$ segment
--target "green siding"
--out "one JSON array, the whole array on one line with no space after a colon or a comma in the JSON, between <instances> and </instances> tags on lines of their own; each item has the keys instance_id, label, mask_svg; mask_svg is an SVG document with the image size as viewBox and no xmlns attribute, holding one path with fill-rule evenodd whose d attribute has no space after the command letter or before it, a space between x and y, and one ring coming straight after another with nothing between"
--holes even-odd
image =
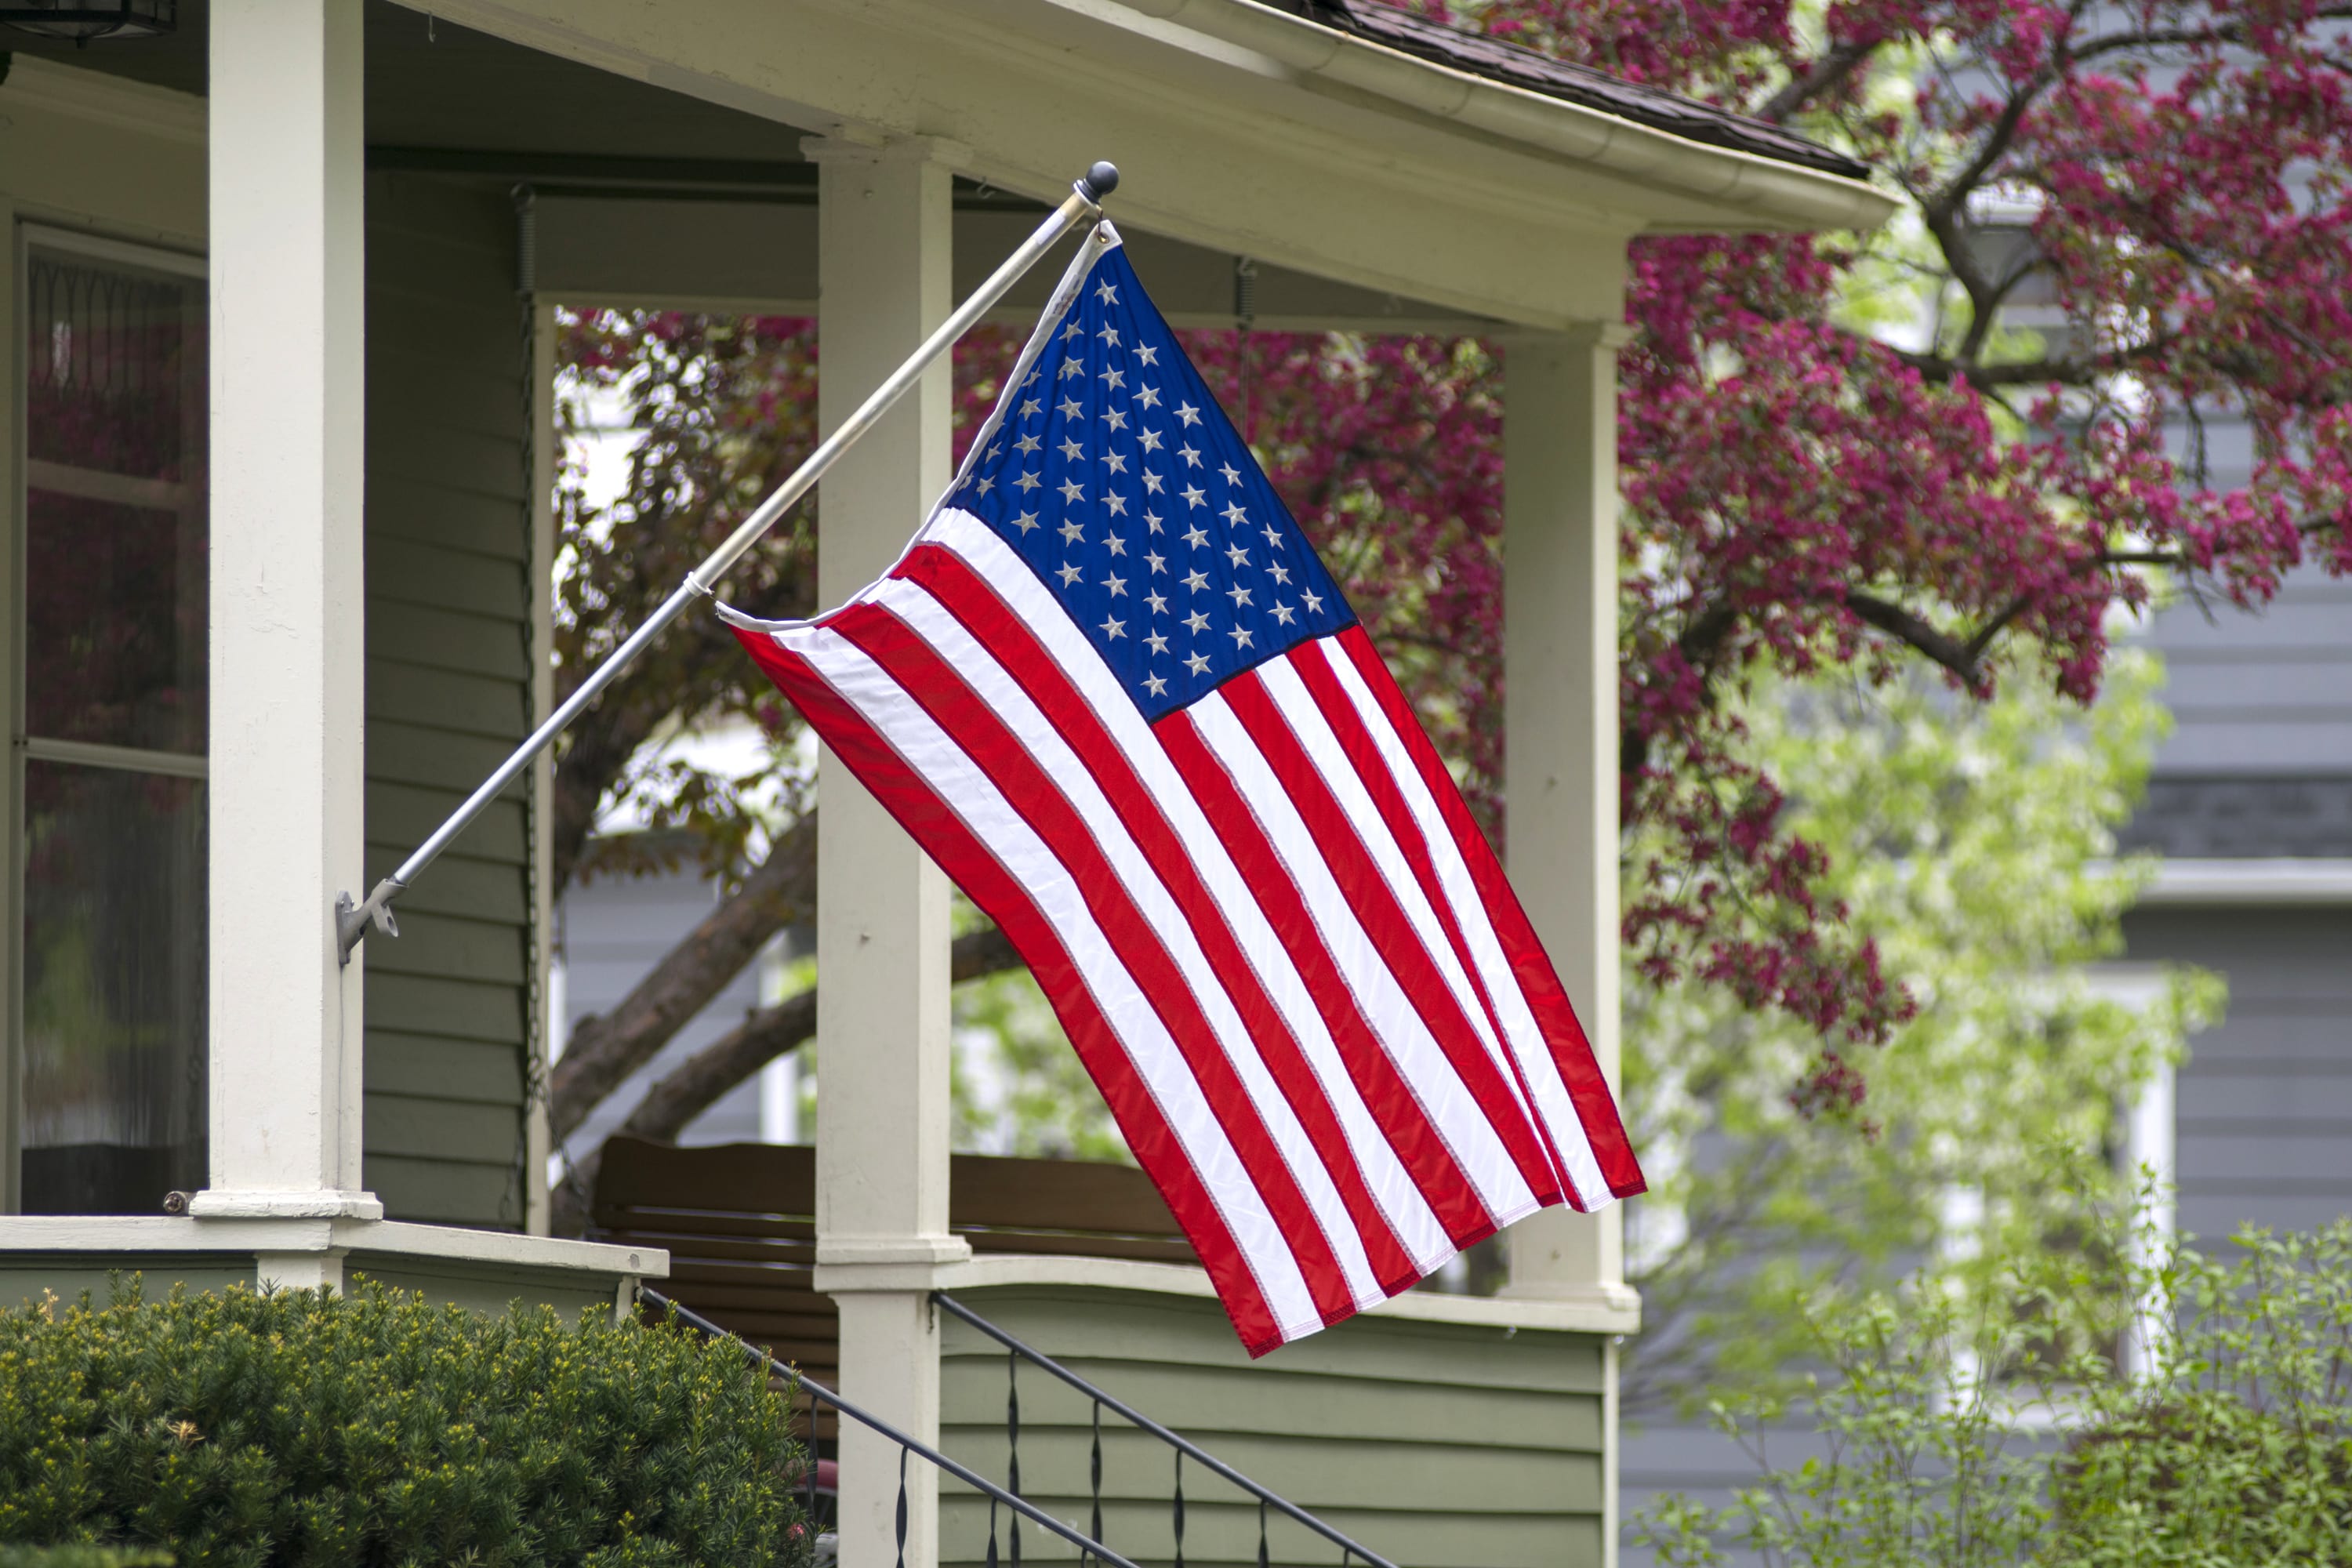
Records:
<instances>
[{"instance_id":1,"label":"green siding","mask_svg":"<svg viewBox=\"0 0 2352 1568\"><path fill-rule=\"evenodd\" d=\"M530 579L520 306L514 292L514 215L503 195L411 176L373 175L368 185L367 667L367 878L382 877L451 811L528 729L531 716L528 627ZM529 821L520 800L497 802L400 904L401 938L367 942L364 1178L394 1218L498 1227L520 1226L530 946Z\"/></svg>"},{"instance_id":2,"label":"green siding","mask_svg":"<svg viewBox=\"0 0 2352 1568\"><path fill-rule=\"evenodd\" d=\"M1007 1287L957 1294L972 1310L1406 1568L1579 1568L1601 1563L1603 1348L1598 1336L1357 1318L1252 1363L1214 1302L1111 1291ZM1034 1367L1024 1366L1019 1380L1022 1491L1060 1519L1087 1521L1090 1402ZM961 1322L943 1317L943 1433L949 1452L992 1478L1006 1475L1007 1353ZM1105 1543L1141 1562L1171 1557L1171 1452L1111 1415L1102 1426ZM1184 1558L1188 1563L1255 1563L1258 1541L1257 1507L1233 1488L1187 1465ZM968 1487L942 1481L942 1562L984 1562L989 1509ZM1269 1530L1270 1562L1328 1566L1338 1550L1278 1517ZM1062 1561L1076 1555L1032 1526L1024 1530L1024 1556Z\"/></svg>"}]
</instances>

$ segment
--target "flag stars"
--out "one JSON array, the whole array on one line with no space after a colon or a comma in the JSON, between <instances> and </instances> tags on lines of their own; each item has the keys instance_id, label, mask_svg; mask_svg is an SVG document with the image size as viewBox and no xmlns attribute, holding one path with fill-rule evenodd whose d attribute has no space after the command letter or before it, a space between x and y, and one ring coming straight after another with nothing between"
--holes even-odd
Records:
<instances>
[{"instance_id":1,"label":"flag stars","mask_svg":"<svg viewBox=\"0 0 2352 1568\"><path fill-rule=\"evenodd\" d=\"M1271 607L1271 613L1281 625L1287 626L1293 623L1295 612L1291 606L1278 603Z\"/></svg>"},{"instance_id":2,"label":"flag stars","mask_svg":"<svg viewBox=\"0 0 2352 1568\"><path fill-rule=\"evenodd\" d=\"M1106 281L1097 286L1096 292L1098 301L1106 305L1117 302L1118 297L1116 286Z\"/></svg>"},{"instance_id":3,"label":"flag stars","mask_svg":"<svg viewBox=\"0 0 2352 1568\"><path fill-rule=\"evenodd\" d=\"M1234 544L1228 547L1225 552L1231 563L1236 567L1248 563L1248 551Z\"/></svg>"},{"instance_id":4,"label":"flag stars","mask_svg":"<svg viewBox=\"0 0 2352 1568\"><path fill-rule=\"evenodd\" d=\"M1066 543L1070 544L1082 544L1084 541L1084 529L1082 524L1074 520L1066 520L1059 531Z\"/></svg>"},{"instance_id":5,"label":"flag stars","mask_svg":"<svg viewBox=\"0 0 2352 1568\"><path fill-rule=\"evenodd\" d=\"M1196 487L1189 486L1179 493L1186 500L1189 506L1195 508L1204 505L1206 494Z\"/></svg>"},{"instance_id":6,"label":"flag stars","mask_svg":"<svg viewBox=\"0 0 2352 1568\"><path fill-rule=\"evenodd\" d=\"M1034 398L1024 399L1020 406L1019 416L1024 418L1035 416L1042 413L1044 405L1040 400ZM1034 450L1034 445L1023 447L1024 451ZM1035 379L1034 371L1032 380Z\"/></svg>"},{"instance_id":7,"label":"flag stars","mask_svg":"<svg viewBox=\"0 0 2352 1568\"><path fill-rule=\"evenodd\" d=\"M1210 585L1205 575L1196 569L1189 574L1183 580L1183 584L1189 590L1196 593L1206 589Z\"/></svg>"},{"instance_id":8,"label":"flag stars","mask_svg":"<svg viewBox=\"0 0 2352 1568\"><path fill-rule=\"evenodd\" d=\"M1082 570L1073 563L1065 563L1055 574L1061 578L1064 588L1067 588L1076 584L1082 575Z\"/></svg>"},{"instance_id":9,"label":"flag stars","mask_svg":"<svg viewBox=\"0 0 2352 1568\"><path fill-rule=\"evenodd\" d=\"M1220 515L1237 527L1246 521L1244 511L1236 502L1223 509Z\"/></svg>"},{"instance_id":10,"label":"flag stars","mask_svg":"<svg viewBox=\"0 0 2352 1568\"><path fill-rule=\"evenodd\" d=\"M1115 557L1125 556L1126 545L1123 538L1115 534L1108 536L1106 542L1110 555Z\"/></svg>"},{"instance_id":11,"label":"flag stars","mask_svg":"<svg viewBox=\"0 0 2352 1568\"><path fill-rule=\"evenodd\" d=\"M1154 632L1146 636L1144 639L1151 653L1156 655L1164 654L1168 651L1169 639L1165 635Z\"/></svg>"},{"instance_id":12,"label":"flag stars","mask_svg":"<svg viewBox=\"0 0 2352 1568\"><path fill-rule=\"evenodd\" d=\"M1153 615L1166 614L1167 608L1167 602L1164 596L1155 592L1147 595L1145 602Z\"/></svg>"},{"instance_id":13,"label":"flag stars","mask_svg":"<svg viewBox=\"0 0 2352 1568\"><path fill-rule=\"evenodd\" d=\"M1124 621L1115 617L1107 617L1100 629L1104 632L1108 639L1116 640L1124 636Z\"/></svg>"},{"instance_id":14,"label":"flag stars","mask_svg":"<svg viewBox=\"0 0 2352 1568\"><path fill-rule=\"evenodd\" d=\"M1269 563L1267 570L1278 584L1288 584L1290 574L1288 570L1277 562Z\"/></svg>"},{"instance_id":15,"label":"flag stars","mask_svg":"<svg viewBox=\"0 0 2352 1568\"><path fill-rule=\"evenodd\" d=\"M1032 511L1024 511L1018 514L1013 521L1013 525L1024 535L1037 529L1039 525L1036 512Z\"/></svg>"},{"instance_id":16,"label":"flag stars","mask_svg":"<svg viewBox=\"0 0 2352 1568\"><path fill-rule=\"evenodd\" d=\"M1196 653L1188 657L1184 661L1190 673L1196 676L1205 673L1210 667L1210 660L1205 657Z\"/></svg>"},{"instance_id":17,"label":"flag stars","mask_svg":"<svg viewBox=\"0 0 2352 1568\"><path fill-rule=\"evenodd\" d=\"M1024 471L1014 482L1015 486L1024 491L1033 491L1040 488L1041 480L1035 473Z\"/></svg>"},{"instance_id":18,"label":"flag stars","mask_svg":"<svg viewBox=\"0 0 2352 1568\"><path fill-rule=\"evenodd\" d=\"M1160 494L1164 492L1164 481L1162 476L1153 471L1147 470L1141 475L1147 492L1150 494Z\"/></svg>"},{"instance_id":19,"label":"flag stars","mask_svg":"<svg viewBox=\"0 0 2352 1568\"><path fill-rule=\"evenodd\" d=\"M1234 600L1237 608L1248 606L1252 602L1252 591L1246 588L1237 586L1227 591L1227 596Z\"/></svg>"},{"instance_id":20,"label":"flag stars","mask_svg":"<svg viewBox=\"0 0 2352 1568\"><path fill-rule=\"evenodd\" d=\"M1083 335L1084 329L1078 321L1073 318L1067 323L1060 335L1066 342Z\"/></svg>"},{"instance_id":21,"label":"flag stars","mask_svg":"<svg viewBox=\"0 0 2352 1568\"><path fill-rule=\"evenodd\" d=\"M992 478L984 475L979 477L975 482L975 488L979 495L984 498L993 489L994 481Z\"/></svg>"},{"instance_id":22,"label":"flag stars","mask_svg":"<svg viewBox=\"0 0 2352 1568\"><path fill-rule=\"evenodd\" d=\"M1126 413L1113 409L1105 411L1100 416L1103 422L1107 424L1113 432L1123 431L1126 427L1129 416Z\"/></svg>"},{"instance_id":23,"label":"flag stars","mask_svg":"<svg viewBox=\"0 0 2352 1568\"><path fill-rule=\"evenodd\" d=\"M1036 436L1024 434L1014 444L1015 449L1025 455L1033 454L1040 449L1042 443Z\"/></svg>"},{"instance_id":24,"label":"flag stars","mask_svg":"<svg viewBox=\"0 0 2352 1568\"><path fill-rule=\"evenodd\" d=\"M1149 695L1155 698L1164 695L1167 683L1166 679L1156 674L1147 676L1143 683Z\"/></svg>"},{"instance_id":25,"label":"flag stars","mask_svg":"<svg viewBox=\"0 0 2352 1568\"><path fill-rule=\"evenodd\" d=\"M1126 593L1126 580L1114 574L1108 574L1101 582L1108 588L1112 597L1125 596Z\"/></svg>"},{"instance_id":26,"label":"flag stars","mask_svg":"<svg viewBox=\"0 0 2352 1568\"><path fill-rule=\"evenodd\" d=\"M1197 406L1185 403L1180 405L1176 410L1176 416L1183 425L1189 427L1200 424L1200 414Z\"/></svg>"},{"instance_id":27,"label":"flag stars","mask_svg":"<svg viewBox=\"0 0 2352 1568\"><path fill-rule=\"evenodd\" d=\"M1236 649L1252 647L1252 633L1248 627L1237 626L1227 634L1234 639Z\"/></svg>"},{"instance_id":28,"label":"flag stars","mask_svg":"<svg viewBox=\"0 0 2352 1568\"><path fill-rule=\"evenodd\" d=\"M1273 525L1268 524L1261 531L1270 549L1279 549L1284 542L1283 536Z\"/></svg>"},{"instance_id":29,"label":"flag stars","mask_svg":"<svg viewBox=\"0 0 2352 1568\"><path fill-rule=\"evenodd\" d=\"M1056 374L1057 379L1066 379L1083 374L1084 367L1083 362L1076 359L1064 360Z\"/></svg>"},{"instance_id":30,"label":"flag stars","mask_svg":"<svg viewBox=\"0 0 2352 1568\"><path fill-rule=\"evenodd\" d=\"M1210 623L1205 614L1196 611L1185 618L1184 624L1188 630L1197 635L1207 630Z\"/></svg>"},{"instance_id":31,"label":"flag stars","mask_svg":"<svg viewBox=\"0 0 2352 1568\"><path fill-rule=\"evenodd\" d=\"M1127 470L1128 458L1123 454L1113 452L1105 452L1101 460L1112 474L1124 474Z\"/></svg>"},{"instance_id":32,"label":"flag stars","mask_svg":"<svg viewBox=\"0 0 2352 1568\"><path fill-rule=\"evenodd\" d=\"M1128 503L1127 497L1116 494L1106 495L1105 505L1113 515L1125 515Z\"/></svg>"},{"instance_id":33,"label":"flag stars","mask_svg":"<svg viewBox=\"0 0 2352 1568\"><path fill-rule=\"evenodd\" d=\"M1072 479L1063 481L1059 487L1066 502L1076 502L1083 500L1085 493L1083 484Z\"/></svg>"},{"instance_id":34,"label":"flag stars","mask_svg":"<svg viewBox=\"0 0 2352 1568\"><path fill-rule=\"evenodd\" d=\"M1321 597L1311 591L1302 590L1302 595L1309 614L1319 614L1322 606Z\"/></svg>"},{"instance_id":35,"label":"flag stars","mask_svg":"<svg viewBox=\"0 0 2352 1568\"><path fill-rule=\"evenodd\" d=\"M1196 468L1201 466L1201 455L1196 448L1188 444L1179 448L1179 455L1183 458L1188 468Z\"/></svg>"},{"instance_id":36,"label":"flag stars","mask_svg":"<svg viewBox=\"0 0 2352 1568\"><path fill-rule=\"evenodd\" d=\"M1155 574L1164 573L1167 569L1164 558L1155 552L1148 552L1144 558L1150 571Z\"/></svg>"},{"instance_id":37,"label":"flag stars","mask_svg":"<svg viewBox=\"0 0 2352 1568\"><path fill-rule=\"evenodd\" d=\"M1208 543L1208 535L1195 522L1182 537L1188 544L1196 549Z\"/></svg>"},{"instance_id":38,"label":"flag stars","mask_svg":"<svg viewBox=\"0 0 2352 1568\"><path fill-rule=\"evenodd\" d=\"M1229 486L1236 485L1240 482L1241 475L1228 461L1221 465L1219 470L1221 476Z\"/></svg>"},{"instance_id":39,"label":"flag stars","mask_svg":"<svg viewBox=\"0 0 2352 1568\"><path fill-rule=\"evenodd\" d=\"M1147 508L1143 514L1144 519L1150 533L1157 535L1161 533L1163 520L1156 513Z\"/></svg>"},{"instance_id":40,"label":"flag stars","mask_svg":"<svg viewBox=\"0 0 2352 1568\"><path fill-rule=\"evenodd\" d=\"M1083 406L1074 398L1066 398L1062 403L1056 405L1057 412L1066 418L1075 419L1080 417L1083 413Z\"/></svg>"},{"instance_id":41,"label":"flag stars","mask_svg":"<svg viewBox=\"0 0 2352 1568\"><path fill-rule=\"evenodd\" d=\"M1160 407L1160 395L1156 387L1139 385L1134 395L1139 406L1149 409ZM1151 363L1149 359L1146 363Z\"/></svg>"},{"instance_id":42,"label":"flag stars","mask_svg":"<svg viewBox=\"0 0 2352 1568\"><path fill-rule=\"evenodd\" d=\"M1076 459L1084 451L1083 445L1066 437L1057 446L1066 459Z\"/></svg>"},{"instance_id":43,"label":"flag stars","mask_svg":"<svg viewBox=\"0 0 2352 1568\"><path fill-rule=\"evenodd\" d=\"M1099 374L1098 378L1111 390L1124 390L1125 373L1116 368L1105 368Z\"/></svg>"},{"instance_id":44,"label":"flag stars","mask_svg":"<svg viewBox=\"0 0 2352 1568\"><path fill-rule=\"evenodd\" d=\"M1162 449L1163 437L1160 431L1149 429L1139 429L1139 438L1145 452L1157 452Z\"/></svg>"},{"instance_id":45,"label":"flag stars","mask_svg":"<svg viewBox=\"0 0 2352 1568\"><path fill-rule=\"evenodd\" d=\"M1155 345L1139 345L1136 351L1137 355L1140 363L1148 366L1156 365L1159 350Z\"/></svg>"}]
</instances>

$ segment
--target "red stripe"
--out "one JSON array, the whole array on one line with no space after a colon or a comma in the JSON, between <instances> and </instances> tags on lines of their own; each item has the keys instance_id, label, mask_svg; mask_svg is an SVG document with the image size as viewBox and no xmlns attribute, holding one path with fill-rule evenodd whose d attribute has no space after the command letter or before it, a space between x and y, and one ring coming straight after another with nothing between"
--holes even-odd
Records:
<instances>
[{"instance_id":1,"label":"red stripe","mask_svg":"<svg viewBox=\"0 0 2352 1568\"><path fill-rule=\"evenodd\" d=\"M1486 839L1473 818L1452 777L1361 626L1351 626L1336 635L1336 641L1356 667L1435 799L1476 886L1491 922L1580 1115L1598 1165L1614 1195L1625 1198L1647 1188L1627 1139L1615 1101L1551 963Z\"/></svg>"},{"instance_id":2,"label":"red stripe","mask_svg":"<svg viewBox=\"0 0 2352 1568\"><path fill-rule=\"evenodd\" d=\"M1265 761L1306 825L1354 913L1498 1134L1539 1204L1559 1203L1565 1195L1526 1106L1489 1054L1349 820L1294 736L1255 674L1246 671L1222 685L1213 699L1224 700Z\"/></svg>"},{"instance_id":3,"label":"red stripe","mask_svg":"<svg viewBox=\"0 0 2352 1568\"><path fill-rule=\"evenodd\" d=\"M1303 897L1262 826L1185 712L1179 710L1153 725L1154 732L1224 845L1301 974L1370 1110L1455 1247L1466 1248L1497 1228L1436 1125L1374 1034Z\"/></svg>"},{"instance_id":4,"label":"red stripe","mask_svg":"<svg viewBox=\"0 0 2352 1568\"><path fill-rule=\"evenodd\" d=\"M1327 1325L1355 1312L1357 1301L1316 1215L1206 1017L1201 1001L1076 809L988 704L919 636L880 605L857 603L832 620L828 627L866 652L920 705L1025 819L1067 869L1099 926L1174 1039L1264 1201L1279 1225Z\"/></svg>"},{"instance_id":5,"label":"red stripe","mask_svg":"<svg viewBox=\"0 0 2352 1568\"><path fill-rule=\"evenodd\" d=\"M1240 1337L1254 1357L1282 1344L1283 1337L1246 1258L1051 924L1020 884L939 796L807 663L763 634L738 629L736 636L842 762L937 863L1011 939L1048 997L1067 1037L1110 1108L1129 1149L1160 1190L1210 1275Z\"/></svg>"},{"instance_id":6,"label":"red stripe","mask_svg":"<svg viewBox=\"0 0 2352 1568\"><path fill-rule=\"evenodd\" d=\"M1318 640L1293 648L1286 657L1366 792L1444 931L1457 963L1473 987L1490 1028L1502 1049L1512 1077L1531 1112L1531 1122L1553 1166L1554 1178L1574 1201L1573 1190L1561 1152L1542 1115L1517 1053L1512 1051L1485 971L1473 956L1420 828L1373 738L1339 683Z\"/></svg>"},{"instance_id":7,"label":"red stripe","mask_svg":"<svg viewBox=\"0 0 2352 1568\"><path fill-rule=\"evenodd\" d=\"M950 551L929 546L917 549L893 575L921 585L1005 668L1091 774L1184 915L1283 1094L1297 1114L1349 1211L1382 1292L1393 1295L1422 1276L1370 1192L1331 1100L1181 841L1124 751L1055 659L983 579ZM1392 1128L1375 1108L1371 1113L1393 1149L1405 1128Z\"/></svg>"}]
</instances>

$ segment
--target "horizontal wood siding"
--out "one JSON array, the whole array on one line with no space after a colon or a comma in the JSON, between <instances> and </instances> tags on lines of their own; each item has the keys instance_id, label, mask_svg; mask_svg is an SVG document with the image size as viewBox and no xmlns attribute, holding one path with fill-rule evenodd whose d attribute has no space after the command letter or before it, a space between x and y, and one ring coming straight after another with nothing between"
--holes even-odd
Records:
<instances>
[{"instance_id":1,"label":"horizontal wood siding","mask_svg":"<svg viewBox=\"0 0 2352 1568\"><path fill-rule=\"evenodd\" d=\"M1214 1302L1110 1290L1008 1287L957 1293L971 1309L1400 1564L1498 1568L1579 1568L1601 1563L1602 1348L1597 1336L1355 1319L1252 1363ZM1085 1524L1089 1513L1090 1402L1027 1364L1017 1373L1022 1492L1057 1517ZM950 1454L1000 1481L1007 1474L1007 1353L992 1341L943 1314L942 1437ZM1172 1558L1172 1451L1110 1415L1103 1426L1104 1542L1141 1563ZM1190 1564L1255 1563L1258 1556L1258 1510L1244 1493L1187 1464L1183 1561ZM985 1563L989 1507L971 1488L942 1481L941 1562ZM1339 1549L1277 1516L1269 1530L1270 1563L1329 1565ZM1024 1529L1024 1557L1072 1561L1076 1553L1033 1526Z\"/></svg>"},{"instance_id":2,"label":"horizontal wood siding","mask_svg":"<svg viewBox=\"0 0 2352 1568\"><path fill-rule=\"evenodd\" d=\"M413 176L372 175L367 190L367 874L372 884L414 848L527 731L530 718L529 620L530 585L520 306L514 289L514 214L503 197ZM400 902L400 938L367 942L364 1178L394 1218L510 1228L521 1225L530 891L528 819L520 798L498 802Z\"/></svg>"}]
</instances>

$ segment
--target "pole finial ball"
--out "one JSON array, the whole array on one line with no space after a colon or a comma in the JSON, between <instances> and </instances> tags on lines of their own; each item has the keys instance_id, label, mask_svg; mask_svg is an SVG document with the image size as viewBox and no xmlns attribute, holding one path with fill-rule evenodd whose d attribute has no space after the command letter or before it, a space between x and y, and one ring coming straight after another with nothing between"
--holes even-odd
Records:
<instances>
[{"instance_id":1,"label":"pole finial ball","mask_svg":"<svg viewBox=\"0 0 2352 1568\"><path fill-rule=\"evenodd\" d=\"M1081 183L1091 198L1098 202L1111 195L1117 188L1120 178L1119 172L1114 163L1107 162L1097 162L1090 166Z\"/></svg>"}]
</instances>

